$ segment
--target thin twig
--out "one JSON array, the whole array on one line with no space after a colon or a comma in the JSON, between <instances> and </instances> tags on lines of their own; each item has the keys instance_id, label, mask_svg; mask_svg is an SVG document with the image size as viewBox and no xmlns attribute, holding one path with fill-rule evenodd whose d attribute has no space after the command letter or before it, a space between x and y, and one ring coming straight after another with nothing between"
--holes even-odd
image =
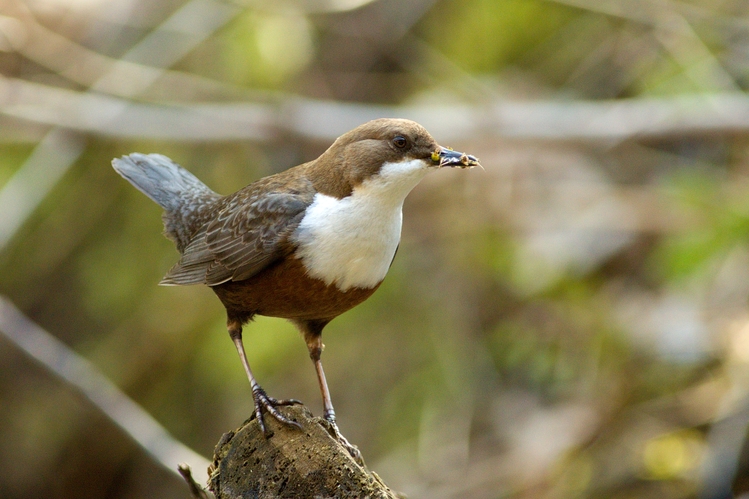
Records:
<instances>
[{"instance_id":1,"label":"thin twig","mask_svg":"<svg viewBox=\"0 0 749 499\"><path fill-rule=\"evenodd\" d=\"M214 496L197 483L193 477L190 467L185 463L180 463L178 466L178 471L188 485L191 495L195 499L212 499Z\"/></svg>"}]
</instances>

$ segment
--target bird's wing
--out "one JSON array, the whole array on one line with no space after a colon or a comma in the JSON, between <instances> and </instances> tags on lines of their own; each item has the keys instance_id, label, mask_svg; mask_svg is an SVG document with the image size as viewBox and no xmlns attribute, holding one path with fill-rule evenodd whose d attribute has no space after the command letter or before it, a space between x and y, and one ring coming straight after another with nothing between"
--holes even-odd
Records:
<instances>
[{"instance_id":1,"label":"bird's wing","mask_svg":"<svg viewBox=\"0 0 749 499\"><path fill-rule=\"evenodd\" d=\"M291 251L288 238L301 221L305 211L314 198L314 188L305 180L275 185L272 180L265 182L261 180L230 196L225 199L217 217L200 228L185 249L181 259L162 279L161 284L168 285L204 284L214 286L231 280L236 281L248 279Z\"/></svg>"}]
</instances>

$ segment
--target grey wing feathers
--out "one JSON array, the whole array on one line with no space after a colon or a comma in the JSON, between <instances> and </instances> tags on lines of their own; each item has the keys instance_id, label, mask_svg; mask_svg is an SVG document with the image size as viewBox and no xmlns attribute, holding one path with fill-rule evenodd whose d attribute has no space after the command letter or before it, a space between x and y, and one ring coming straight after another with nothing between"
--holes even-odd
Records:
<instances>
[{"instance_id":1,"label":"grey wing feathers","mask_svg":"<svg viewBox=\"0 0 749 499\"><path fill-rule=\"evenodd\" d=\"M236 281L248 279L284 255L287 239L300 222L306 208L312 202L313 192L310 187L306 192L274 192L252 195L251 191L242 195L242 191L227 198L217 218L201 228L184 250L182 258L167 274L161 283L166 285L205 284L212 286L232 280Z\"/></svg>"}]
</instances>

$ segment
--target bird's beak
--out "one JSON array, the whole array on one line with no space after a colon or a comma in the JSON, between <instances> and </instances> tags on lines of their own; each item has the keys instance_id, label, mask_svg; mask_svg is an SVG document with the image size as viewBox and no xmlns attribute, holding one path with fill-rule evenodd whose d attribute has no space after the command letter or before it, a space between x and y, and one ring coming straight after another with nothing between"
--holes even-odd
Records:
<instances>
[{"instance_id":1,"label":"bird's beak","mask_svg":"<svg viewBox=\"0 0 749 499\"><path fill-rule=\"evenodd\" d=\"M449 148L439 146L437 150L432 153L431 160L439 167L447 167L470 168L477 166L481 167L481 166L477 157L471 155L453 150Z\"/></svg>"}]
</instances>

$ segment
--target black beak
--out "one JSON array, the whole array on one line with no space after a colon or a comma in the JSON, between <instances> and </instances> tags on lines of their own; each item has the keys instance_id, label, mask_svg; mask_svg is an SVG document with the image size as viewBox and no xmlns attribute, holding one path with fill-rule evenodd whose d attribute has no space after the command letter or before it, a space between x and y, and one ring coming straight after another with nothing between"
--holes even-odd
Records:
<instances>
[{"instance_id":1,"label":"black beak","mask_svg":"<svg viewBox=\"0 0 749 499\"><path fill-rule=\"evenodd\" d=\"M439 146L439 149L432 153L431 158L433 162L438 164L439 167L447 167L470 168L474 166L481 166L478 159L474 156L447 148Z\"/></svg>"}]
</instances>

